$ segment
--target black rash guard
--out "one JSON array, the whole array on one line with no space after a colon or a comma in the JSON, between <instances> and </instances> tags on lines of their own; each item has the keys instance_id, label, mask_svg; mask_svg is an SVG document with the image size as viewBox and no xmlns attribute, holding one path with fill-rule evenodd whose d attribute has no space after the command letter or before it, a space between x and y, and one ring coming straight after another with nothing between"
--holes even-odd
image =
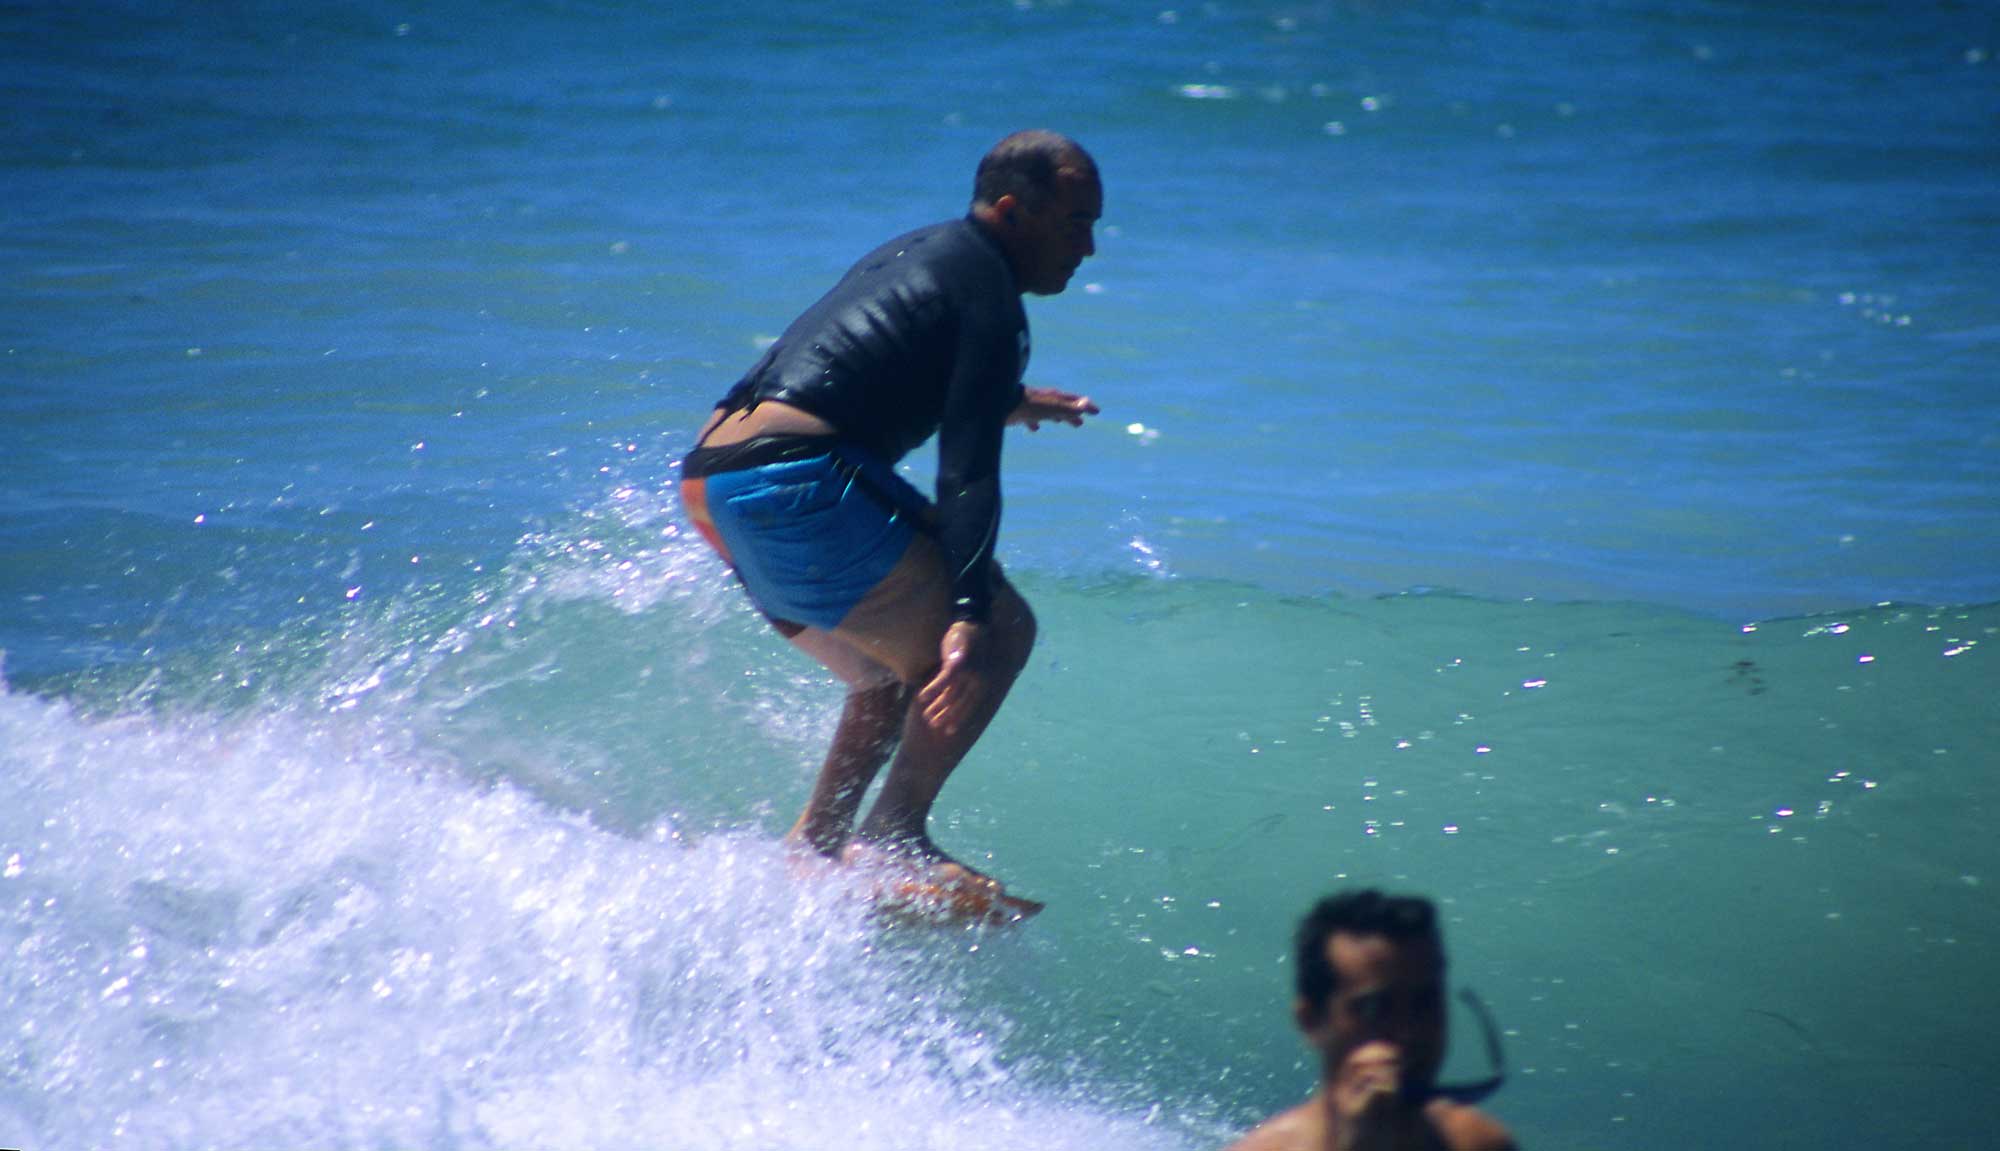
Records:
<instances>
[{"instance_id":1,"label":"black rash guard","mask_svg":"<svg viewBox=\"0 0 2000 1151\"><path fill-rule=\"evenodd\" d=\"M827 420L842 437L893 463L937 433L939 456L936 485L937 535L952 575L955 620L986 621L993 592L990 571L1001 512L999 469L1005 419L1023 400L1022 378L1029 352L1027 322L1012 272L998 244L970 217L934 225L895 238L859 260L829 292L801 315L717 406L730 412L777 400Z\"/></svg>"}]
</instances>

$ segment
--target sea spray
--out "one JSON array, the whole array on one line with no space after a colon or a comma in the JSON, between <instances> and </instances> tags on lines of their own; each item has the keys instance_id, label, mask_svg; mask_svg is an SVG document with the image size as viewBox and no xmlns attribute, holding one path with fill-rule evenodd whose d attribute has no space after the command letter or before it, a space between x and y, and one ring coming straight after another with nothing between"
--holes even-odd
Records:
<instances>
[{"instance_id":1,"label":"sea spray","mask_svg":"<svg viewBox=\"0 0 2000 1151\"><path fill-rule=\"evenodd\" d=\"M1172 1147L1176 1139L1114 1109L1086 1109L1005 1059L1000 1040L1015 1022L964 997L958 969L1009 945L974 931L885 950L862 905L838 880L798 882L773 841L737 835L686 836L666 821L640 836L616 834L540 804L512 784L467 782L446 757L415 752L377 729L277 715L134 714L86 719L59 701L0 695L0 855L5 857L4 1093L0 1106L9 1145L187 1147L307 1145L821 1147L831 1130L862 1146Z\"/></svg>"}]
</instances>

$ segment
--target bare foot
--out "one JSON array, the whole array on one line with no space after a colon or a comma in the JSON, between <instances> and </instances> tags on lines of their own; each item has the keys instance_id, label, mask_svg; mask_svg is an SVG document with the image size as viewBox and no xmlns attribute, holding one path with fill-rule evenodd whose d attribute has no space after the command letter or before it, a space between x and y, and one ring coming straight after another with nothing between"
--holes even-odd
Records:
<instances>
[{"instance_id":1,"label":"bare foot","mask_svg":"<svg viewBox=\"0 0 2000 1151\"><path fill-rule=\"evenodd\" d=\"M1005 889L999 881L955 860L927 839L919 840L876 841L857 839L850 841L842 853L842 861L849 866L868 870L919 872L924 882L943 888L960 887L998 894Z\"/></svg>"},{"instance_id":2,"label":"bare foot","mask_svg":"<svg viewBox=\"0 0 2000 1151\"><path fill-rule=\"evenodd\" d=\"M786 869L795 880L822 880L841 867L842 863L838 849L828 851L801 834L795 827L782 841Z\"/></svg>"},{"instance_id":3,"label":"bare foot","mask_svg":"<svg viewBox=\"0 0 2000 1151\"><path fill-rule=\"evenodd\" d=\"M813 827L809 822L809 813L801 815L783 839L788 852L796 857L813 853L834 861L840 860L847 833L844 828L836 832L829 832Z\"/></svg>"}]
</instances>

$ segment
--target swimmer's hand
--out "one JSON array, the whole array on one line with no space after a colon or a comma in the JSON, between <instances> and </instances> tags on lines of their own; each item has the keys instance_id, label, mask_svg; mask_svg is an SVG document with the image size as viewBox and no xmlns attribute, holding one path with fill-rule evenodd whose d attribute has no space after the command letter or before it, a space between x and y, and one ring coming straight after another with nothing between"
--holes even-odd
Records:
<instances>
[{"instance_id":1,"label":"swimmer's hand","mask_svg":"<svg viewBox=\"0 0 2000 1151\"><path fill-rule=\"evenodd\" d=\"M1356 1048L1341 1065L1331 1089L1332 1103L1340 1124L1338 1146L1345 1151L1399 1151L1430 1146L1422 1111L1409 1106L1401 1099L1401 1053L1394 1045L1376 1040Z\"/></svg>"},{"instance_id":2,"label":"swimmer's hand","mask_svg":"<svg viewBox=\"0 0 2000 1151\"><path fill-rule=\"evenodd\" d=\"M1030 431L1037 431L1042 422L1060 422L1073 427L1081 425L1085 416L1098 414L1100 410L1089 398L1052 388L1026 387L1023 402L1006 418L1008 424L1025 424Z\"/></svg>"},{"instance_id":3,"label":"swimmer's hand","mask_svg":"<svg viewBox=\"0 0 2000 1151\"><path fill-rule=\"evenodd\" d=\"M953 735L975 710L986 694L987 685L984 667L985 625L968 621L957 621L950 626L940 643L940 665L938 671L918 692L917 701L927 724L944 735Z\"/></svg>"}]
</instances>

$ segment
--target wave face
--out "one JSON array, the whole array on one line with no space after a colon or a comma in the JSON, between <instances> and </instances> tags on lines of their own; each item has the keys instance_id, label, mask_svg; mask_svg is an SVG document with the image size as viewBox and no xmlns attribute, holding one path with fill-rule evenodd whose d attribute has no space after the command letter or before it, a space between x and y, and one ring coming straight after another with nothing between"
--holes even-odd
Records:
<instances>
[{"instance_id":1,"label":"wave face","mask_svg":"<svg viewBox=\"0 0 2000 1151\"><path fill-rule=\"evenodd\" d=\"M1886 1075L1945 1139L1976 1121L1964 1101L1990 1072L1993 846L1983 831L1997 610L1900 608L1735 625L1639 605L1501 604L1441 595L1319 600L1195 580L1023 581L1047 638L1010 705L944 795L936 834L1051 908L1020 932L895 931L869 924L840 885L793 878L774 843L809 784L839 693L766 631L694 545L614 525L591 551L540 536L482 587L360 604L311 658L279 642L189 650L124 683L103 670L0 697L0 856L4 856L4 1133L26 1146L822 1146L831 1129L860 1146L1209 1146L1302 1093L1312 1075L1286 1022L1288 925L1318 893L1353 882L1432 892L1445 906L1457 979L1478 988L1501 1016L1515 1076L1498 1106L1524 1133L1666 1147L1694 1095L1741 1107L1744 1147L1802 1132L1887 1137L1910 1120L1843 1103ZM1881 972L1916 968L1927 977L1884 988ZM1480 1073L1468 1034L1459 1074Z\"/></svg>"}]
</instances>

